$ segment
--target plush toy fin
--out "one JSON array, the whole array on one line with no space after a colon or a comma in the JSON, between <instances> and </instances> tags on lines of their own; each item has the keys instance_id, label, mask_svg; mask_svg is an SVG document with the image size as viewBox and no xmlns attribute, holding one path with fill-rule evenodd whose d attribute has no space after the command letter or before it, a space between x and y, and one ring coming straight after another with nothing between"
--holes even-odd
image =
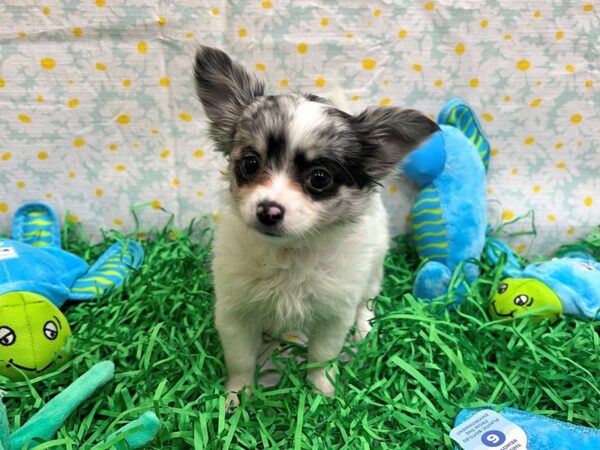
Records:
<instances>
[{"instance_id":1,"label":"plush toy fin","mask_svg":"<svg viewBox=\"0 0 600 450\"><path fill-rule=\"evenodd\" d=\"M522 276L523 270L519 262L514 254L506 244L494 238L488 238L485 249L485 253L487 257L494 265L498 264L504 256L506 259L506 264L503 269L502 272L505 277L517 277Z\"/></svg>"},{"instance_id":2,"label":"plush toy fin","mask_svg":"<svg viewBox=\"0 0 600 450\"><path fill-rule=\"evenodd\" d=\"M576 425L560 421L543 416L511 408L506 407L498 412L502 417L522 428L527 436L527 450L553 450L562 449L595 450L600 449L600 430ZM477 413L481 409L467 409L460 412L455 422L456 427Z\"/></svg>"},{"instance_id":3,"label":"plush toy fin","mask_svg":"<svg viewBox=\"0 0 600 450\"><path fill-rule=\"evenodd\" d=\"M23 205L16 211L13 221L12 231L14 239L36 247L61 247L60 230L59 222L54 211L49 205L42 203L28 203Z\"/></svg>"},{"instance_id":4,"label":"plush toy fin","mask_svg":"<svg viewBox=\"0 0 600 450\"><path fill-rule=\"evenodd\" d=\"M105 440L93 447L92 450L114 449L119 450L124 450L140 448L149 443L156 435L160 428L160 422L157 416L151 412L147 412L134 421L124 426L111 435ZM125 434L125 439L122 439Z\"/></svg>"},{"instance_id":5,"label":"plush toy fin","mask_svg":"<svg viewBox=\"0 0 600 450\"><path fill-rule=\"evenodd\" d=\"M88 398L99 388L111 380L114 374L114 364L108 360L96 364L59 394L52 399L43 407L27 422L12 435L11 444L13 449L27 449L34 439L44 442L50 440L69 415L83 402Z\"/></svg>"},{"instance_id":6,"label":"plush toy fin","mask_svg":"<svg viewBox=\"0 0 600 450\"><path fill-rule=\"evenodd\" d=\"M143 260L143 250L140 244L135 241L126 240L122 242L118 242L112 245L84 275L77 279L72 287L69 297L70 300L90 300L96 298L111 289L120 286L125 280L130 272L140 267Z\"/></svg>"},{"instance_id":7,"label":"plush toy fin","mask_svg":"<svg viewBox=\"0 0 600 450\"><path fill-rule=\"evenodd\" d=\"M461 99L457 98L450 101L443 107L438 116L438 124L443 125L449 125L459 129L471 140L477 149L487 171L491 152L491 147L483 132L483 130L477 118L475 113L468 103Z\"/></svg>"}]
</instances>

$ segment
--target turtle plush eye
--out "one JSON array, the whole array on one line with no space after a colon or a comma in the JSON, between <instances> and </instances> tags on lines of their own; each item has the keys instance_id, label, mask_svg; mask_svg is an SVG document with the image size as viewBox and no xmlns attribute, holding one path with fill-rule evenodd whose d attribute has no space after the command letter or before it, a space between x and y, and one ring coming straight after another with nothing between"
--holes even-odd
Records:
<instances>
[{"instance_id":1,"label":"turtle plush eye","mask_svg":"<svg viewBox=\"0 0 600 450\"><path fill-rule=\"evenodd\" d=\"M516 296L514 300L515 305L519 306L523 306L527 304L529 300L529 298L527 295L523 294Z\"/></svg>"},{"instance_id":2,"label":"turtle plush eye","mask_svg":"<svg viewBox=\"0 0 600 450\"><path fill-rule=\"evenodd\" d=\"M15 341L16 340L16 336L13 330L7 327L0 327L0 345L4 346L8 346L12 345Z\"/></svg>"},{"instance_id":3,"label":"turtle plush eye","mask_svg":"<svg viewBox=\"0 0 600 450\"><path fill-rule=\"evenodd\" d=\"M52 321L47 321L44 326L43 330L44 334L49 340L53 340L57 338L58 332L58 328L56 324Z\"/></svg>"},{"instance_id":4,"label":"turtle plush eye","mask_svg":"<svg viewBox=\"0 0 600 450\"><path fill-rule=\"evenodd\" d=\"M507 283L501 283L498 288L497 290L498 294L502 294L506 291L508 287Z\"/></svg>"}]
</instances>

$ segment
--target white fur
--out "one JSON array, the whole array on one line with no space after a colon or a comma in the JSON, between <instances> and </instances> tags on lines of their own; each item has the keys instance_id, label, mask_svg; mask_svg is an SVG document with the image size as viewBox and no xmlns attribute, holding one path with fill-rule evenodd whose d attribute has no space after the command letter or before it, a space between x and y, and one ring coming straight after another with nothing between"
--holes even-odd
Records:
<instances>
[{"instance_id":1,"label":"white fur","mask_svg":"<svg viewBox=\"0 0 600 450\"><path fill-rule=\"evenodd\" d=\"M216 325L222 341L228 373L226 387L231 393L229 401L237 403L236 393L244 386L253 386L257 354L261 344L262 330L281 332L301 328L309 337L308 362L327 362L338 355L353 324L357 324L356 338L360 339L369 332L373 312L368 309L367 301L379 293L383 274L383 261L388 248L387 216L379 193L373 192L363 215L356 222L322 234L292 242L266 238L247 226L243 219L234 213L226 214L220 222L215 241L213 267L217 300L216 307ZM333 395L333 387L323 367L309 369L308 378L317 388L327 395Z\"/></svg>"},{"instance_id":2,"label":"white fur","mask_svg":"<svg viewBox=\"0 0 600 450\"><path fill-rule=\"evenodd\" d=\"M315 158L311 151L311 147L316 138L315 131L321 129L323 124L328 122L324 112L324 105L316 102L303 101L298 106L294 112L289 124L289 144L290 148L296 148L300 147L306 150L306 157L310 160Z\"/></svg>"}]
</instances>

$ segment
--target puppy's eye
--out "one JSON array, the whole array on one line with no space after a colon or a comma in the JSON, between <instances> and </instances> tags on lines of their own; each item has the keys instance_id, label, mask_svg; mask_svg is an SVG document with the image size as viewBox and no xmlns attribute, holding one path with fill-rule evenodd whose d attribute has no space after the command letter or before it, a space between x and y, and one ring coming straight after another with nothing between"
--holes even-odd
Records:
<instances>
[{"instance_id":1,"label":"puppy's eye","mask_svg":"<svg viewBox=\"0 0 600 450\"><path fill-rule=\"evenodd\" d=\"M259 166L259 162L257 157L253 155L246 155L241 161L240 168L243 175L247 178L251 177L257 173Z\"/></svg>"},{"instance_id":2,"label":"puppy's eye","mask_svg":"<svg viewBox=\"0 0 600 450\"><path fill-rule=\"evenodd\" d=\"M333 183L333 177L326 169L322 168L315 168L310 174L307 180L307 187L311 190L318 193L326 190L332 187Z\"/></svg>"}]
</instances>

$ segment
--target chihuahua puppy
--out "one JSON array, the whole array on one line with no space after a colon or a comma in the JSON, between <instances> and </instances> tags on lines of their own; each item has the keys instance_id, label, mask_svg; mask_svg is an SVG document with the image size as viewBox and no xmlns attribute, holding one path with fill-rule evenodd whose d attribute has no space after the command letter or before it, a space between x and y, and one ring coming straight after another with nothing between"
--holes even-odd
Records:
<instances>
[{"instance_id":1,"label":"chihuahua puppy","mask_svg":"<svg viewBox=\"0 0 600 450\"><path fill-rule=\"evenodd\" d=\"M308 371L307 379L327 396L333 395L333 371L327 372L324 364L338 355L352 326L356 324L355 338L360 339L368 334L374 314L366 302L379 294L383 276L383 264L389 241L387 218L378 187L406 155L439 129L435 122L415 110L392 107L370 108L357 115L347 114L317 95L265 95L263 83L223 52L202 46L197 52L194 69L197 92L210 122L210 132L216 147L228 160L228 210L224 213L215 236L213 268L216 294L216 325L223 347L228 376L225 386L230 393L228 403L238 404L237 391L253 385L258 353L264 331L279 332L301 329L308 335L308 362L317 364Z\"/></svg>"}]
</instances>

